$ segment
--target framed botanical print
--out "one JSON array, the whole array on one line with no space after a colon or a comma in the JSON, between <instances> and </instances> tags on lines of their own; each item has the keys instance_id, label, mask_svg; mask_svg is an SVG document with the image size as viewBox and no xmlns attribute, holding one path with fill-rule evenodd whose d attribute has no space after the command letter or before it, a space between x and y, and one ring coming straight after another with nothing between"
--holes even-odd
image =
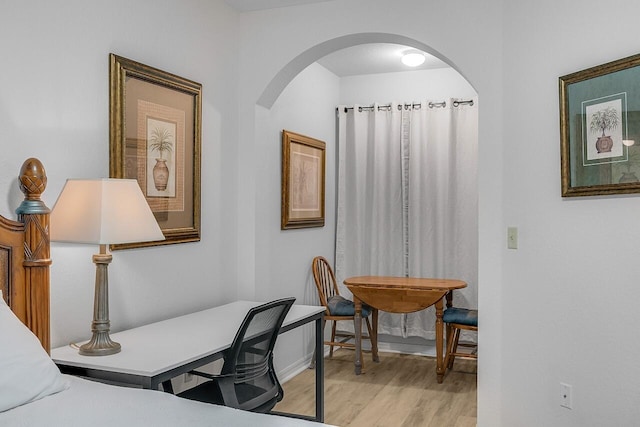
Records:
<instances>
[{"instance_id":1,"label":"framed botanical print","mask_svg":"<svg viewBox=\"0 0 640 427\"><path fill-rule=\"evenodd\" d=\"M289 131L282 130L282 167L281 200L281 229L316 227L324 227L325 215L324 205L325 191L325 142L316 139Z\"/></svg>"},{"instance_id":2,"label":"framed botanical print","mask_svg":"<svg viewBox=\"0 0 640 427\"><path fill-rule=\"evenodd\" d=\"M562 197L635 193L640 192L640 83L640 54L559 77L560 101L561 163Z\"/></svg>"},{"instance_id":3,"label":"framed botanical print","mask_svg":"<svg viewBox=\"0 0 640 427\"><path fill-rule=\"evenodd\" d=\"M110 177L136 179L166 239L159 242L144 242L111 246L115 249L188 242L200 240L201 95L202 89L201 84L116 55L110 54Z\"/></svg>"}]
</instances>

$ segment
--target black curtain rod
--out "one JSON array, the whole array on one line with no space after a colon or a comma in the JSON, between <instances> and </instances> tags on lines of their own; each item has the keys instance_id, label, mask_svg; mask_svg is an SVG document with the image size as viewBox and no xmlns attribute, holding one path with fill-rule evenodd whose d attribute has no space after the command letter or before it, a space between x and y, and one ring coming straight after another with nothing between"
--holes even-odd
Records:
<instances>
[{"instance_id":1,"label":"black curtain rod","mask_svg":"<svg viewBox=\"0 0 640 427\"><path fill-rule=\"evenodd\" d=\"M460 105L468 105L473 106L475 101L471 100L462 101L457 100L452 102L454 107L458 107Z\"/></svg>"},{"instance_id":2,"label":"black curtain rod","mask_svg":"<svg viewBox=\"0 0 640 427\"><path fill-rule=\"evenodd\" d=\"M397 109L402 110L403 106L407 110L411 108L416 109L422 108L420 103L414 103L412 104L398 104ZM465 100L461 101L457 100L453 102L453 106L457 107L461 105L468 105L473 106L475 101L471 100ZM441 102L429 102L428 105L429 108L442 108L446 107L446 100ZM358 107L358 112L367 111L374 111L375 105L369 106L362 106ZM378 105L378 111L385 110L390 111L392 106L390 104L386 105ZM345 107L344 110L345 114L349 110L353 110L355 107Z\"/></svg>"}]
</instances>

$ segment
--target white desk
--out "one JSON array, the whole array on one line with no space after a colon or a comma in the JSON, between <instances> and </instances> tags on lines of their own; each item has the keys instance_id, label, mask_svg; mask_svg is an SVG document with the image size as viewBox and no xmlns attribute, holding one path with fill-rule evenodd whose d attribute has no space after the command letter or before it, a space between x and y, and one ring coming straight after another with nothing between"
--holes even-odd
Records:
<instances>
[{"instance_id":1,"label":"white desk","mask_svg":"<svg viewBox=\"0 0 640 427\"><path fill-rule=\"evenodd\" d=\"M106 356L81 356L76 349L68 345L51 350L51 357L63 373L142 386L143 388L158 389L160 384L166 382L169 389L170 379L221 358L230 346L240 325L249 309L262 303L247 301L238 301L228 304L112 334L111 338L122 345L122 352ZM307 323L315 321L316 355L316 416L314 420L323 422L324 389L323 380L323 340L322 321L325 308L317 306L293 305L283 323L280 333L286 332Z\"/></svg>"}]
</instances>

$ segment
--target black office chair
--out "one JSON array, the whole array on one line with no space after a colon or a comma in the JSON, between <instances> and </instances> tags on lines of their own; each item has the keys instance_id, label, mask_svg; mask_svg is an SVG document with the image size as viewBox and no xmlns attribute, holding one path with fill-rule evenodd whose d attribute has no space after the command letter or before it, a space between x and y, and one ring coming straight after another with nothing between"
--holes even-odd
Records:
<instances>
[{"instance_id":1,"label":"black office chair","mask_svg":"<svg viewBox=\"0 0 640 427\"><path fill-rule=\"evenodd\" d=\"M282 323L296 298L286 298L264 304L249 310L239 329L229 350L224 357L224 363L220 374L214 375L196 371L191 373L211 380L178 394L178 396L192 400L222 405L244 410L263 413L269 412L283 397L283 391L273 367L273 349Z\"/></svg>"}]
</instances>

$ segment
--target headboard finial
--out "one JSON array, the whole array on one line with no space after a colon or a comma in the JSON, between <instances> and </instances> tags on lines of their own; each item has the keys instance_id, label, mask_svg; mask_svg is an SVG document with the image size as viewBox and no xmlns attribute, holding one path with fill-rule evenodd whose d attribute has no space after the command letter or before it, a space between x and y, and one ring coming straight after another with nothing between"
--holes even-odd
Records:
<instances>
[{"instance_id":1,"label":"headboard finial","mask_svg":"<svg viewBox=\"0 0 640 427\"><path fill-rule=\"evenodd\" d=\"M50 212L49 208L39 199L45 189L47 184L47 178L45 169L41 162L36 158L28 158L23 164L21 169L19 178L21 191L25 194L25 198L16 211L17 215L30 214L41 214Z\"/></svg>"},{"instance_id":2,"label":"headboard finial","mask_svg":"<svg viewBox=\"0 0 640 427\"><path fill-rule=\"evenodd\" d=\"M29 158L23 164L20 170L19 181L20 189L26 196L16 211L18 215L18 222L22 223L24 227L20 231L20 244L14 248L22 251L20 259L16 264L16 269L22 268L22 283L13 282L12 287L12 307L18 316L29 329L38 337L44 349L48 352L50 348L50 243L49 236L50 210L40 198L47 185L47 177L42 163L37 158Z\"/></svg>"}]
</instances>

